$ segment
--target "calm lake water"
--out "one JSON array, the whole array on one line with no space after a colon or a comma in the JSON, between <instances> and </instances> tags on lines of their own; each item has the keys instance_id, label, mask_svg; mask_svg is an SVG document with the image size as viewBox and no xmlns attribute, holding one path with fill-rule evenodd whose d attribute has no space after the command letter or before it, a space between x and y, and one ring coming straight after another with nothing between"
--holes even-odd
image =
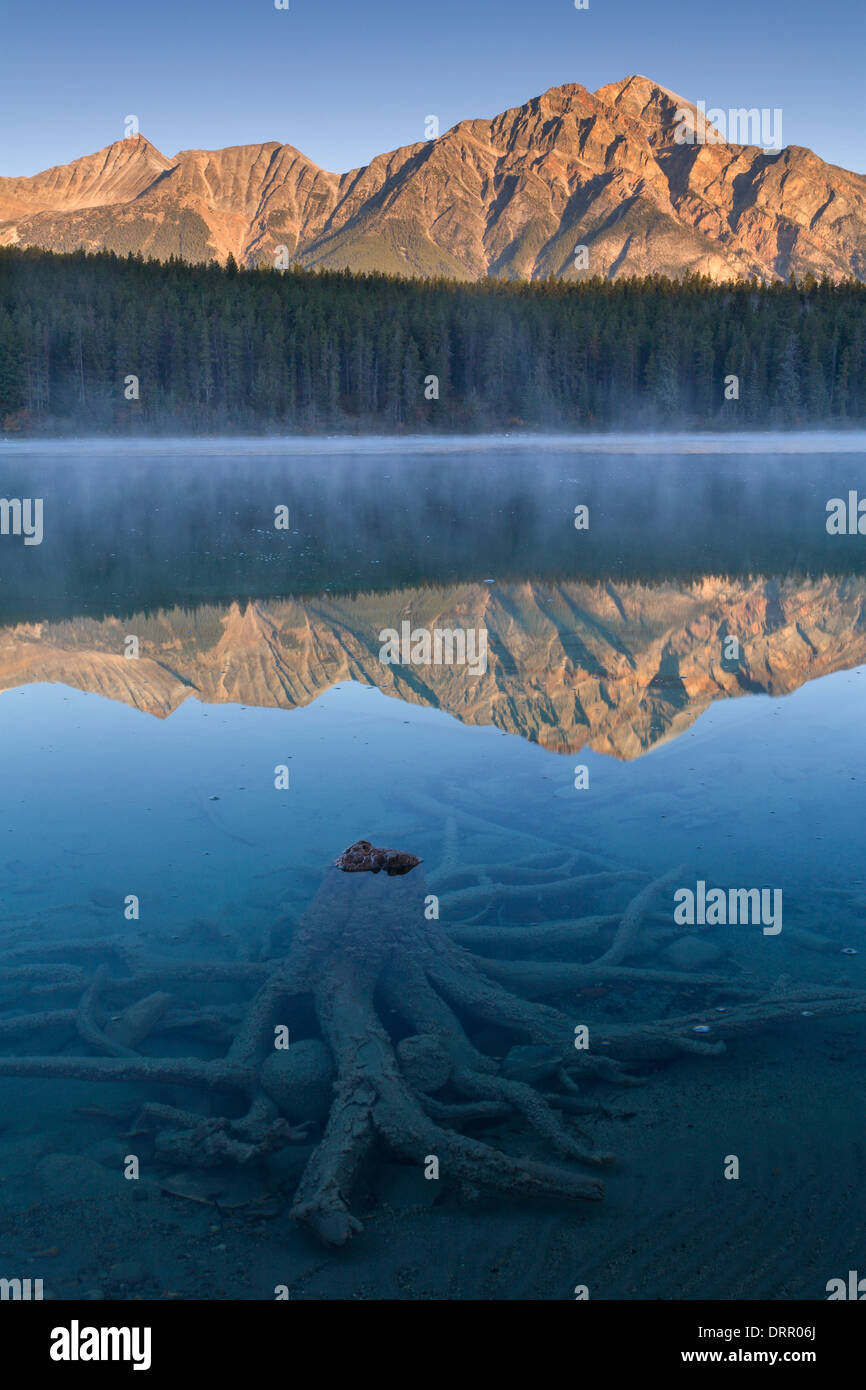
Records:
<instances>
[{"instance_id":1,"label":"calm lake water","mask_svg":"<svg viewBox=\"0 0 866 1390\"><path fill-rule=\"evenodd\" d=\"M294 443L25 444L0 447L0 495L43 499L43 543L0 535L0 1277L39 1279L55 1298L273 1298L277 1285L302 1298L570 1298L584 1284L593 1298L826 1298L827 1281L864 1266L862 1076L866 1031L860 1000L827 1015L808 1001L866 989L863 718L866 683L866 536L827 534L827 502L866 491L866 441L844 438L680 442ZM694 1036L711 1044L743 1000L801 998L788 1019L730 1037L725 1050L635 1065L641 1087L581 1087L599 1111L571 1117L555 1074L538 1083L560 1116L616 1156L600 1203L527 1199L424 1174L424 1164L379 1144L361 1166L349 1205L366 1227L345 1249L323 1249L288 1216L294 1190L322 1130L247 1165L189 1168L156 1149L140 1108L151 1101L208 1116L232 1114L218 1096L164 1083L2 1073L3 1059L98 1057L104 1033L131 1002L110 985L126 973L118 940L144 960L262 964L282 957L337 853L359 838L417 853L443 926L485 962L590 963L610 948L616 922L642 886L676 868L678 876L656 893L616 980L544 988L538 1002L602 1032L715 1010L720 1024ZM247 982L165 978L170 1008L135 1049L146 1057L222 1057L259 977ZM675 888L780 892L783 929L675 921ZM484 632L484 665L383 662L384 632ZM584 1170L548 1149L515 1111L464 1131L511 1155ZM527 1038L505 1020L472 1018L460 1018L474 1046L513 1071ZM565 930L549 948L526 941L525 930L595 914L610 919L593 942ZM320 1036L308 1000L290 1010L293 1042ZM223 1012L209 1032L189 1024L189 1009ZM102 965L110 982L84 1007L81 997ZM123 1177L128 1154L140 1158L139 1180ZM412 1030L394 1020L392 1042Z\"/></svg>"}]
</instances>

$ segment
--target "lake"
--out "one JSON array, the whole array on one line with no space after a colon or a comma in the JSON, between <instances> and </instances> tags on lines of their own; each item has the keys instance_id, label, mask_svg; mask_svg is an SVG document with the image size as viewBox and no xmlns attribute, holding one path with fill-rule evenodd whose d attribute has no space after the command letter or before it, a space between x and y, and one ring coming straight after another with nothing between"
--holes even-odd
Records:
<instances>
[{"instance_id":1,"label":"lake","mask_svg":"<svg viewBox=\"0 0 866 1390\"><path fill-rule=\"evenodd\" d=\"M866 439L853 435L642 439L36 442L0 445L0 495L41 501L41 543L29 545L11 507L0 547L0 1278L40 1279L55 1298L815 1299L864 1261L859 1196L866 1171L861 1080L866 1036L863 708L866 683L866 536L856 533L857 501L866 495ZM333 860L357 840L420 859L407 874L340 873ZM853 535L827 531L833 498L853 507Z\"/></svg>"}]
</instances>

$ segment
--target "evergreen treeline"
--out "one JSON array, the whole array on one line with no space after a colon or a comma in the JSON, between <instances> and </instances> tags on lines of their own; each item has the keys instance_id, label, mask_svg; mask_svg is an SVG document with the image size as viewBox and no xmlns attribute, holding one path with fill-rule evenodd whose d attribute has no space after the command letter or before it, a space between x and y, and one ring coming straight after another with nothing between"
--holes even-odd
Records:
<instances>
[{"instance_id":1,"label":"evergreen treeline","mask_svg":"<svg viewBox=\"0 0 866 1390\"><path fill-rule=\"evenodd\" d=\"M376 430L451 430L681 426L766 427L862 423L866 418L866 286L861 282L715 285L706 278L572 281L455 283L333 272L285 271L150 261L106 253L59 255L30 249L2 248L0 252L0 422L6 430L304 431L328 428ZM738 377L739 399L725 399L725 378Z\"/></svg>"}]
</instances>

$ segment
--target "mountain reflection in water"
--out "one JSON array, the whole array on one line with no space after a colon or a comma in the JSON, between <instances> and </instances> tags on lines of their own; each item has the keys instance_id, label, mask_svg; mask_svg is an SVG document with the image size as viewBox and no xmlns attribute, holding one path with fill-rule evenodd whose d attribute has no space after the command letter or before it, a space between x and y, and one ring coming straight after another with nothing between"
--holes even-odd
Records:
<instances>
[{"instance_id":1,"label":"mountain reflection in water","mask_svg":"<svg viewBox=\"0 0 866 1390\"><path fill-rule=\"evenodd\" d=\"M179 608L127 617L13 625L0 631L0 688L53 682L110 697L164 719L192 696L207 704L228 703L290 709L309 704L340 681L356 680L413 704L442 709L468 725L493 726L561 753L586 747L627 760L684 731L715 701L751 693L785 695L814 678L866 662L866 579L756 579L745 582L710 576L691 584L473 584L341 597L318 596L285 601ZM409 620L414 629L485 629L490 656L481 674L459 664L383 664L380 634ZM129 634L139 638L139 658L124 655ZM730 637L736 637L740 654L726 657Z\"/></svg>"}]
</instances>

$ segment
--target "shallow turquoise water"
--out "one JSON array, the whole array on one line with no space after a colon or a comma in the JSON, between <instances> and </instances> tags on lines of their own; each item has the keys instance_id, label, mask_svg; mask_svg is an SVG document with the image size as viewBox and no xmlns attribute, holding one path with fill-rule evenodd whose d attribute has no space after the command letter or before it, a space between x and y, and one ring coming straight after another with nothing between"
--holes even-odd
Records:
<instances>
[{"instance_id":1,"label":"shallow turquoise water","mask_svg":"<svg viewBox=\"0 0 866 1390\"><path fill-rule=\"evenodd\" d=\"M0 869L4 910L18 917L53 913L56 929L76 934L92 914L91 894L116 895L119 928L126 893L142 898L141 931L179 929L192 913L231 917L254 934L283 894L301 906L316 886L316 876L345 844L361 837L388 844L407 841L434 867L442 853L442 831L451 799L500 831L500 862L537 840L556 847L591 844L617 861L657 873L680 861L713 884L783 884L786 910L817 924L832 909L821 888L866 890L862 830L866 801L866 772L857 751L861 747L864 668L830 675L783 698L753 697L712 706L689 732L630 763L584 751L591 786L577 791L573 784L577 755L553 753L491 728L468 728L442 711L409 706L352 681L330 690L307 708L288 711L204 705L191 698L165 721L95 695L44 684L2 694L2 758L5 794L0 824ZM412 807L414 793L440 799L442 819ZM848 920L851 945L862 945L864 916L853 910ZM275 790L273 768L283 762L290 768L289 790ZM463 832L468 863L476 860L471 827ZM765 943L784 967L785 940Z\"/></svg>"}]
</instances>

